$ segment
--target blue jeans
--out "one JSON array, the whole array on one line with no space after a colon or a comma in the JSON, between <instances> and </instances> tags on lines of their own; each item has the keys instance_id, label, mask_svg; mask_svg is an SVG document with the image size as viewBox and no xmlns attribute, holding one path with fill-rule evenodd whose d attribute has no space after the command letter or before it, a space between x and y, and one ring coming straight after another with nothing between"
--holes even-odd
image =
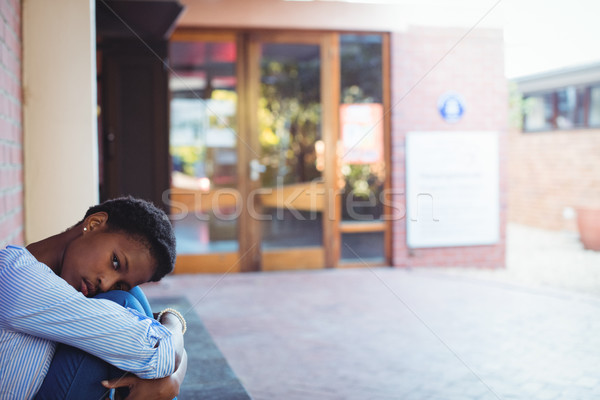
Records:
<instances>
[{"instance_id":1,"label":"blue jeans","mask_svg":"<svg viewBox=\"0 0 600 400\"><path fill-rule=\"evenodd\" d=\"M77 400L82 399L103 400L108 397L110 390L100 385L102 380L117 378L123 376L124 372L102 360L79 349L58 343L48 372L35 399L40 400ZM98 294L95 298L102 298L111 300L125 307L132 308L152 318L152 313L147 299L139 287L135 287L128 292L117 290Z\"/></svg>"}]
</instances>

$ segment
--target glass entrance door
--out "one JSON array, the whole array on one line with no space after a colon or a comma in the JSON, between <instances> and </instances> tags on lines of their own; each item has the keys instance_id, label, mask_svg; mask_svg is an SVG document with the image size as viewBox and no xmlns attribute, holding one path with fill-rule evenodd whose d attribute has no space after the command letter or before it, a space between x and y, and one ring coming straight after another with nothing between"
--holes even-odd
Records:
<instances>
[{"instance_id":1,"label":"glass entrance door","mask_svg":"<svg viewBox=\"0 0 600 400\"><path fill-rule=\"evenodd\" d=\"M227 272L355 266L390 262L390 221L385 219L389 178L389 121L384 112L389 101L386 66L390 63L385 36L307 32L211 32L189 29L176 32L170 45L171 75L171 189L165 200L170 206L178 244L177 272Z\"/></svg>"},{"instance_id":2,"label":"glass entrance door","mask_svg":"<svg viewBox=\"0 0 600 400\"><path fill-rule=\"evenodd\" d=\"M385 206L390 204L388 163L389 155L385 153L390 148L386 131L388 122L384 110L389 109L389 91L384 83L387 78L387 37L380 34L340 34L341 83L340 120L340 143L343 150L338 163L344 183L340 198L341 212L340 228L341 238L341 266L386 264L390 258L390 210Z\"/></svg>"},{"instance_id":3,"label":"glass entrance door","mask_svg":"<svg viewBox=\"0 0 600 400\"><path fill-rule=\"evenodd\" d=\"M169 83L170 95L170 153L172 165L170 190L165 199L171 207L171 216L177 240L177 272L219 272L240 270L237 260L239 250L238 229L240 210L239 182L237 168L238 135L237 120L238 109L237 58L237 40L234 34L215 35L179 33L174 36L170 46L171 73Z\"/></svg>"},{"instance_id":4,"label":"glass entrance door","mask_svg":"<svg viewBox=\"0 0 600 400\"><path fill-rule=\"evenodd\" d=\"M335 193L332 178L325 172L334 159L335 149L335 120L326 115L327 109L335 104L335 91L326 90L334 83L326 72L334 66L327 55L330 44L327 35L311 34L296 35L288 34L258 34L251 36L249 46L249 97L256 117L250 121L249 176L252 188L250 198L257 210L250 222L260 239L256 270L324 268L327 264L333 244L329 235L326 245L324 239L331 231L337 205L326 200Z\"/></svg>"}]
</instances>

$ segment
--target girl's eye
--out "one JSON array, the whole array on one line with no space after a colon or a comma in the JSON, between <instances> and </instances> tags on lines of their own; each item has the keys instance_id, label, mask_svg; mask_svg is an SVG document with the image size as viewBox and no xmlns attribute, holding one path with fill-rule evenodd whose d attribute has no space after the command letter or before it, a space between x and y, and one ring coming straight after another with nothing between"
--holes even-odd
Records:
<instances>
[{"instance_id":1,"label":"girl's eye","mask_svg":"<svg viewBox=\"0 0 600 400\"><path fill-rule=\"evenodd\" d=\"M113 267L115 270L119 270L120 268L120 263L118 257L114 254L113 253L113 257L112 261Z\"/></svg>"}]
</instances>

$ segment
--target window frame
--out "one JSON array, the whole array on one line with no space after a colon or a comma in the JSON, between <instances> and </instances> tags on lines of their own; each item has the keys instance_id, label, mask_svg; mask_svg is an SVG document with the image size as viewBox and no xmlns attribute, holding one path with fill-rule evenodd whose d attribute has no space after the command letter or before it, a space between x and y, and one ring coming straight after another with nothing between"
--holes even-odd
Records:
<instances>
[{"instance_id":1,"label":"window frame","mask_svg":"<svg viewBox=\"0 0 600 400\"><path fill-rule=\"evenodd\" d=\"M590 129L596 129L600 128L600 122L592 126L589 121L591 108L591 91L595 88L600 88L600 82L564 86L546 90L533 91L522 93L522 98L524 102L529 98L534 97L542 97L550 95L551 100L552 115L550 119L550 126L537 129L527 129L527 114L523 109L521 131L524 133L533 133L559 131L566 131ZM573 125L568 127L560 127L557 122L559 115L559 92L571 89L569 88L574 88L576 97L575 104L573 111ZM577 123L577 114L583 112L582 122ZM578 94L584 93L580 101Z\"/></svg>"}]
</instances>

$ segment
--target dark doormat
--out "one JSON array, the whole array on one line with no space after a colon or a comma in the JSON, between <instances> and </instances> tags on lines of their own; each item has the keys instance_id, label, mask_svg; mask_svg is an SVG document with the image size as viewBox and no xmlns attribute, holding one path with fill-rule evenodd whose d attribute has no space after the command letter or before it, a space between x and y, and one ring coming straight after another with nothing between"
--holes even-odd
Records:
<instances>
[{"instance_id":1,"label":"dark doormat","mask_svg":"<svg viewBox=\"0 0 600 400\"><path fill-rule=\"evenodd\" d=\"M153 313L171 306L184 314L187 325L187 331L184 338L188 359L187 372L177 400L192 400L199 399L208 400L212 399L227 400L250 400L251 398L233 371L205 328L201 320L195 312L186 298L180 297L171 297L167 298L149 298Z\"/></svg>"}]
</instances>

